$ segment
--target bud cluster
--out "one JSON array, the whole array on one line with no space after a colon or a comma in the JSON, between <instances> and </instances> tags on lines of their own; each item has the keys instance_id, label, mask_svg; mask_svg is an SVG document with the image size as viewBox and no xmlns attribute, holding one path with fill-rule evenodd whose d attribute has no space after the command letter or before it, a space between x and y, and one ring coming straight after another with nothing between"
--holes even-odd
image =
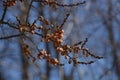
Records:
<instances>
[{"instance_id":1,"label":"bud cluster","mask_svg":"<svg viewBox=\"0 0 120 80\"><path fill-rule=\"evenodd\" d=\"M41 16L37 19L39 20L45 24L45 25L49 25L51 23L49 21L42 16Z\"/></svg>"},{"instance_id":2,"label":"bud cluster","mask_svg":"<svg viewBox=\"0 0 120 80\"><path fill-rule=\"evenodd\" d=\"M16 0L8 0L6 1L7 2L3 1L3 6L10 7L10 6L14 6L16 4Z\"/></svg>"},{"instance_id":3,"label":"bud cluster","mask_svg":"<svg viewBox=\"0 0 120 80\"><path fill-rule=\"evenodd\" d=\"M60 55L65 57L65 59L68 59L68 63L71 64L73 61L74 65L78 64L79 60L78 62L78 59L69 55L71 53L77 54L81 51L83 51L85 56L87 57L89 56L88 52L83 49L87 49L83 47L85 46L84 45L86 44L87 40L87 38L84 42L82 41L81 41L72 45L71 46L67 44L63 44L63 41L64 31L61 26L59 27L56 28L58 29L53 30L53 27L49 28L48 28L41 26L40 25L39 29L42 30L43 33L45 33L45 36L41 38L41 42L46 41L44 42L50 43L48 42L53 42L54 45L56 50ZM58 64L58 60L56 59L52 59L49 53L48 55L47 52L44 50L43 50L38 54L38 58L41 59L44 57L48 63L50 63L54 65L57 65ZM46 25L50 25L47 23L49 23L44 17L40 16L39 19L39 20L45 24ZM65 18L62 25L63 26L66 21L67 18Z\"/></svg>"},{"instance_id":4,"label":"bud cluster","mask_svg":"<svg viewBox=\"0 0 120 80\"><path fill-rule=\"evenodd\" d=\"M44 58L47 62L56 66L59 62L56 58L51 58L51 55L46 52L46 50L42 49L44 50L42 50L38 53L37 57L40 59Z\"/></svg>"},{"instance_id":5,"label":"bud cluster","mask_svg":"<svg viewBox=\"0 0 120 80\"><path fill-rule=\"evenodd\" d=\"M35 22L30 26L30 33L34 34L35 33L34 29L35 30L37 26Z\"/></svg>"},{"instance_id":6,"label":"bud cluster","mask_svg":"<svg viewBox=\"0 0 120 80\"><path fill-rule=\"evenodd\" d=\"M87 37L86 40L84 42L82 41L79 42L70 46L71 45L65 44L63 44L63 42L64 30L62 29L68 18L70 14L68 13L67 13L65 18L63 20L62 24L57 26L55 26L52 24L46 19L42 16L38 17L32 24L30 24L28 19L29 17L29 12L31 8L32 5L33 7L32 2L38 1L41 4L50 6L54 8L59 7L57 6L66 7L70 7L77 6L81 4L84 4L85 2L86 1L74 4L62 4L57 2L57 0L32 0L30 6L29 4L28 12L26 19L26 21L23 25L20 20L16 17L16 19L18 23L18 28L16 28L16 25L15 27L10 25L10 27L14 27L15 28L19 30L21 36L21 32L23 34L26 36L23 37L28 37L26 38L31 39L30 41L34 44L34 41L30 38L29 37L30 36L25 35L25 33L25 32L33 34L35 34L42 37L41 39L42 43L44 40L47 44L48 43L52 42L54 45L54 47L59 54L67 59L68 63L71 64L73 62L75 65L79 63L80 64L90 64L94 62L95 61L85 62L79 62L78 59L78 53L81 51L85 57L89 57L89 56L99 59L103 58L98 56L97 56L89 52L87 48L86 49L85 45L87 42ZM50 53L49 55L47 51L43 49L44 50L40 50L39 51L38 46L35 45L36 50L38 50L39 54L38 52L37 57L33 57L31 53L32 52L34 52L30 50L30 46L29 46L25 44L25 45L22 46L22 50L26 57L27 56L29 59L31 56L33 62L37 59L45 59L47 62L56 66L57 65L61 63L57 60L59 59L53 58L52 58ZM3 17L4 20L4 15L5 15L7 7L13 6L18 2L16 1L20 1L22 2L26 0L7 0L3 1L3 6L6 7L4 10ZM39 20L43 26L37 27L36 22L38 20ZM43 34L41 34L39 33L40 29L42 33L43 31ZM9 37L13 37L15 36L16 38L16 35L11 36ZM75 55L77 54L77 56L73 56ZM38 29L38 32L37 30L35 29ZM69 54L73 53L72 54L72 55ZM3 19L2 21L4 21ZM9 38L8 36L7 38ZM21 38L23 38L22 36ZM6 22L5 23L6 25ZM36 30L36 33L35 31ZM24 43L24 40L23 41Z\"/></svg>"},{"instance_id":7,"label":"bud cluster","mask_svg":"<svg viewBox=\"0 0 120 80\"><path fill-rule=\"evenodd\" d=\"M18 27L20 32L25 32L26 31L32 33L30 34L34 34L36 32L34 31L36 28L36 23L34 23L34 24L30 26L31 25L20 25L19 23Z\"/></svg>"},{"instance_id":8,"label":"bud cluster","mask_svg":"<svg viewBox=\"0 0 120 80\"><path fill-rule=\"evenodd\" d=\"M18 27L20 32L24 32L28 30L28 27L25 25L20 25L19 23Z\"/></svg>"},{"instance_id":9,"label":"bud cluster","mask_svg":"<svg viewBox=\"0 0 120 80\"><path fill-rule=\"evenodd\" d=\"M28 46L29 45L22 45L22 51L26 57L27 56L29 59L31 51L30 50Z\"/></svg>"},{"instance_id":10,"label":"bud cluster","mask_svg":"<svg viewBox=\"0 0 120 80\"><path fill-rule=\"evenodd\" d=\"M39 4L43 5L47 5L51 7L56 9L58 5L57 6L57 1L55 0L43 0L45 1L40 1L41 3Z\"/></svg>"},{"instance_id":11,"label":"bud cluster","mask_svg":"<svg viewBox=\"0 0 120 80\"><path fill-rule=\"evenodd\" d=\"M21 24L20 20L16 17L16 18L18 22L18 28L20 32L25 32L26 31L31 33L32 34L36 33L33 31L36 29L37 25L36 24L36 20L31 24L33 25L27 24L28 25L23 24L25 25Z\"/></svg>"},{"instance_id":12,"label":"bud cluster","mask_svg":"<svg viewBox=\"0 0 120 80\"><path fill-rule=\"evenodd\" d=\"M55 47L60 46L63 41L63 39L62 39L64 34L64 30L60 29L58 29L53 33L49 34L48 32L46 35L46 39L45 37L46 41L46 42L50 42L53 41L55 46Z\"/></svg>"},{"instance_id":13,"label":"bud cluster","mask_svg":"<svg viewBox=\"0 0 120 80\"><path fill-rule=\"evenodd\" d=\"M79 62L78 58L77 60L78 57L70 56L71 53L74 53L76 55L77 53L77 56L79 52L82 51L86 58L87 57L89 56L99 59L103 58L90 53L87 48L84 47L88 40L87 41L87 37L85 41L79 41L79 42L72 45L71 46L67 44L63 44L64 29L63 31L62 27L66 21L67 18L66 17L60 27L53 27L51 26L50 28L50 22L47 20L42 16L39 17L39 18L32 23L32 25L28 24L26 25L22 25L19 19L17 17L19 31L22 32L26 31L31 33L32 34L36 33L33 31L36 29L37 29L41 30L44 34L41 39L42 43L44 41L48 43L52 42L53 43L56 50L62 57L63 55L65 59L67 59L69 64L73 63L74 65L81 64L90 64L94 62L87 62L89 63L83 62ZM58 60L57 58L52 58L50 54L49 55L47 51L43 49L44 50L40 50L38 51L39 53L38 52L37 57L38 58L34 57L30 54L30 50L26 47L23 47L23 50L26 56L28 57L32 57L33 59L32 61L34 62L37 58L39 59L44 59L50 64L52 64L56 66L56 65L61 64ZM43 22L44 26L43 28L43 26L37 27L36 25L36 21L38 20L42 22Z\"/></svg>"}]
</instances>

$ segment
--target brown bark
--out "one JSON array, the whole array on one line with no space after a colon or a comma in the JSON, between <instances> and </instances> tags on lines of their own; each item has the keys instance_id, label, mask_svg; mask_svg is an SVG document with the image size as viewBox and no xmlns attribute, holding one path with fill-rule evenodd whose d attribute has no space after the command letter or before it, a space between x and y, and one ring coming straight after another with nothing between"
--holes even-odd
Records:
<instances>
[{"instance_id":1,"label":"brown bark","mask_svg":"<svg viewBox=\"0 0 120 80\"><path fill-rule=\"evenodd\" d=\"M112 22L113 24L113 18L114 18L112 14L112 10L113 12L112 8L112 4L109 0L108 3L108 9L107 16L108 20L105 21L105 25L106 29L108 32L108 36L110 43L112 47L112 52L111 50L113 57L114 61L113 59L113 66L115 66L115 70L117 74L118 78L118 80L120 80L120 68L118 56L117 50L118 48L116 46L116 42L114 38L114 34L115 35L113 31L114 26L113 26Z\"/></svg>"}]
</instances>

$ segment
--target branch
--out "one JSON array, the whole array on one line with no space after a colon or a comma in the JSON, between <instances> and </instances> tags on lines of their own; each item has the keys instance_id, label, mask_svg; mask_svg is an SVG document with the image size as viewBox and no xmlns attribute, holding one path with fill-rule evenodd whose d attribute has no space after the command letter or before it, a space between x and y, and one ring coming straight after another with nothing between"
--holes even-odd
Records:
<instances>
[{"instance_id":1,"label":"branch","mask_svg":"<svg viewBox=\"0 0 120 80\"><path fill-rule=\"evenodd\" d=\"M7 7L5 7L4 10L1 20L2 22L4 19L7 11Z\"/></svg>"},{"instance_id":2,"label":"branch","mask_svg":"<svg viewBox=\"0 0 120 80\"><path fill-rule=\"evenodd\" d=\"M81 46L82 49L88 41L88 39L87 37Z\"/></svg>"},{"instance_id":3,"label":"branch","mask_svg":"<svg viewBox=\"0 0 120 80\"><path fill-rule=\"evenodd\" d=\"M56 2L43 1L39 0L34 0L34 2L40 2L46 5L56 5L62 7L69 7L78 6L82 4L85 4L87 2L85 1L73 4L60 4Z\"/></svg>"},{"instance_id":4,"label":"branch","mask_svg":"<svg viewBox=\"0 0 120 80\"><path fill-rule=\"evenodd\" d=\"M63 22L59 28L62 28L67 20L70 14L66 14L66 17L63 21Z\"/></svg>"},{"instance_id":5,"label":"branch","mask_svg":"<svg viewBox=\"0 0 120 80\"><path fill-rule=\"evenodd\" d=\"M32 5L33 0L31 0L27 13L26 20L26 25L28 23L28 19L29 15Z\"/></svg>"},{"instance_id":6,"label":"branch","mask_svg":"<svg viewBox=\"0 0 120 80\"><path fill-rule=\"evenodd\" d=\"M12 28L19 30L18 29L17 27L13 25L8 22L2 21L0 21L0 24L6 24ZM44 37L43 35L36 32L34 33L39 36ZM30 31L25 31L28 32Z\"/></svg>"},{"instance_id":7,"label":"branch","mask_svg":"<svg viewBox=\"0 0 120 80\"><path fill-rule=\"evenodd\" d=\"M24 34L17 34L8 36L2 37L0 37L0 40L12 38L22 36Z\"/></svg>"},{"instance_id":8,"label":"branch","mask_svg":"<svg viewBox=\"0 0 120 80\"><path fill-rule=\"evenodd\" d=\"M85 64L85 65L94 63L96 61L90 61L88 62L78 62L78 64Z\"/></svg>"},{"instance_id":9,"label":"branch","mask_svg":"<svg viewBox=\"0 0 120 80\"><path fill-rule=\"evenodd\" d=\"M83 41L79 41L79 42L74 44L73 46L76 46L82 44Z\"/></svg>"},{"instance_id":10,"label":"branch","mask_svg":"<svg viewBox=\"0 0 120 80\"><path fill-rule=\"evenodd\" d=\"M82 50L88 52L86 53L93 57L98 59L102 59L103 57L98 56L90 53L87 49L83 48Z\"/></svg>"},{"instance_id":11,"label":"branch","mask_svg":"<svg viewBox=\"0 0 120 80\"><path fill-rule=\"evenodd\" d=\"M0 21L0 24L6 24L11 27L15 29L19 29L18 28L8 22L2 21Z\"/></svg>"},{"instance_id":12,"label":"branch","mask_svg":"<svg viewBox=\"0 0 120 80\"><path fill-rule=\"evenodd\" d=\"M64 7L69 7L78 6L82 4L85 4L86 2L87 1L82 1L84 2L80 2L75 4L63 4L55 3L59 6Z\"/></svg>"},{"instance_id":13,"label":"branch","mask_svg":"<svg viewBox=\"0 0 120 80\"><path fill-rule=\"evenodd\" d=\"M46 37L44 36L43 35L36 32L34 33L37 35L42 37Z\"/></svg>"}]
</instances>

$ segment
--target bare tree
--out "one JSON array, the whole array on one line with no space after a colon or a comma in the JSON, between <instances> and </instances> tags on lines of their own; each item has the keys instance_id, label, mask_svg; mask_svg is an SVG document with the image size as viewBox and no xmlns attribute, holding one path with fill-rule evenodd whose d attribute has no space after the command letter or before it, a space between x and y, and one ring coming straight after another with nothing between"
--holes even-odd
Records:
<instances>
[{"instance_id":1,"label":"bare tree","mask_svg":"<svg viewBox=\"0 0 120 80\"><path fill-rule=\"evenodd\" d=\"M75 74L77 69L77 65L82 64L86 64L85 65L94 63L96 59L100 59L104 58L90 52L86 47L88 40L89 39L84 36L82 36L78 39L78 35L83 35L78 31L83 27L76 27L80 25L77 21L76 23L77 19L76 12L74 12L78 6L82 5L86 3L86 1L81 2L72 2L72 1L66 4L64 1L50 0L7 0L2 2L2 7L4 8L2 16L0 21L1 27L7 31L10 35L0 37L0 40L6 40L13 39L17 40L17 43L19 43L19 47L15 47L20 50L19 52L21 57L22 67L21 65L22 71L22 80L27 80L31 79L31 77L34 77L34 71L32 74L31 66L33 66L29 63L33 63L41 69L44 69L43 74L40 72L37 74L41 76L38 78L42 78L41 74L42 76L45 72L45 77L42 79L49 80L53 77L50 76L53 74L51 74L54 70L55 67L57 67L57 74L55 75L59 75L61 79L66 80L72 79L73 80L77 78L74 76L74 72ZM64 70L63 68L59 66L63 66L67 64L69 64L73 65L71 69L70 75L65 74ZM39 63L42 65L40 65L36 63L40 61L46 61L43 63ZM74 25L72 26L76 26L75 28L71 26L71 28L69 28L70 23ZM73 17L70 22L68 21L70 16ZM82 61L81 56L87 59L89 60L83 60ZM71 34L75 32L79 32L72 35ZM94 58L92 59L94 60L89 59L88 57ZM7 29L4 27L5 25L8 27ZM66 41L63 40L64 36ZM67 37L65 34L63 33L67 33ZM80 39L84 37L84 40ZM77 71L78 74L80 72L78 71ZM12 17L11 19L8 17Z\"/></svg>"}]
</instances>

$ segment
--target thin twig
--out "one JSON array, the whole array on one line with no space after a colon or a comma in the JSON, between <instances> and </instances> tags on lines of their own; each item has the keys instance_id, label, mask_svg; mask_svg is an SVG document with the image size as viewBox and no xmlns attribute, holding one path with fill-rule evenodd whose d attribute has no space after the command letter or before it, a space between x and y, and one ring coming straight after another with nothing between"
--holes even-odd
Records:
<instances>
[{"instance_id":1,"label":"thin twig","mask_svg":"<svg viewBox=\"0 0 120 80\"><path fill-rule=\"evenodd\" d=\"M5 7L4 10L1 20L2 22L4 19L7 11L7 7Z\"/></svg>"},{"instance_id":2,"label":"thin twig","mask_svg":"<svg viewBox=\"0 0 120 80\"><path fill-rule=\"evenodd\" d=\"M98 56L90 53L88 50L84 48L84 49L81 50L85 51L91 56L98 59L102 59L103 57Z\"/></svg>"},{"instance_id":3,"label":"thin twig","mask_svg":"<svg viewBox=\"0 0 120 80\"><path fill-rule=\"evenodd\" d=\"M3 37L0 37L0 40L12 38L18 37L23 35L21 34L16 34L14 35L7 36Z\"/></svg>"},{"instance_id":4,"label":"thin twig","mask_svg":"<svg viewBox=\"0 0 120 80\"><path fill-rule=\"evenodd\" d=\"M11 27L11 28L18 29L18 28L8 22L2 21L0 21L0 24L5 24Z\"/></svg>"},{"instance_id":5,"label":"thin twig","mask_svg":"<svg viewBox=\"0 0 120 80\"><path fill-rule=\"evenodd\" d=\"M44 37L43 35L36 32L34 33L39 36Z\"/></svg>"},{"instance_id":6,"label":"thin twig","mask_svg":"<svg viewBox=\"0 0 120 80\"><path fill-rule=\"evenodd\" d=\"M6 24L12 28L19 30L17 29L19 28L13 25L8 22L2 21L0 21L0 24ZM44 37L43 35L37 32L34 33L39 36ZM28 32L30 31L25 31Z\"/></svg>"},{"instance_id":7,"label":"thin twig","mask_svg":"<svg viewBox=\"0 0 120 80\"><path fill-rule=\"evenodd\" d=\"M81 2L72 4L60 4L56 2L51 2L38 0L34 0L34 2L40 2L47 5L56 5L62 7L71 7L78 6L82 4L85 4L87 2L85 1Z\"/></svg>"},{"instance_id":8,"label":"thin twig","mask_svg":"<svg viewBox=\"0 0 120 80\"><path fill-rule=\"evenodd\" d=\"M29 15L32 5L33 0L31 0L27 13L26 20L26 25L28 23L28 19Z\"/></svg>"},{"instance_id":9,"label":"thin twig","mask_svg":"<svg viewBox=\"0 0 120 80\"><path fill-rule=\"evenodd\" d=\"M76 46L82 44L83 41L79 41L79 42L74 44L74 46Z\"/></svg>"},{"instance_id":10,"label":"thin twig","mask_svg":"<svg viewBox=\"0 0 120 80\"><path fill-rule=\"evenodd\" d=\"M90 61L88 62L78 62L78 64L85 64L85 65L94 63L96 61Z\"/></svg>"},{"instance_id":11,"label":"thin twig","mask_svg":"<svg viewBox=\"0 0 120 80\"><path fill-rule=\"evenodd\" d=\"M70 14L68 14L70 13L66 14L66 16L63 21L63 22L59 28L61 29L64 25L68 18Z\"/></svg>"},{"instance_id":12,"label":"thin twig","mask_svg":"<svg viewBox=\"0 0 120 80\"><path fill-rule=\"evenodd\" d=\"M63 4L55 3L59 6L64 7L69 7L78 6L82 4L85 4L86 2L87 1L82 1L84 2L80 2L75 4Z\"/></svg>"},{"instance_id":13,"label":"thin twig","mask_svg":"<svg viewBox=\"0 0 120 80\"><path fill-rule=\"evenodd\" d=\"M87 37L81 46L82 49L88 41L88 39Z\"/></svg>"}]
</instances>

